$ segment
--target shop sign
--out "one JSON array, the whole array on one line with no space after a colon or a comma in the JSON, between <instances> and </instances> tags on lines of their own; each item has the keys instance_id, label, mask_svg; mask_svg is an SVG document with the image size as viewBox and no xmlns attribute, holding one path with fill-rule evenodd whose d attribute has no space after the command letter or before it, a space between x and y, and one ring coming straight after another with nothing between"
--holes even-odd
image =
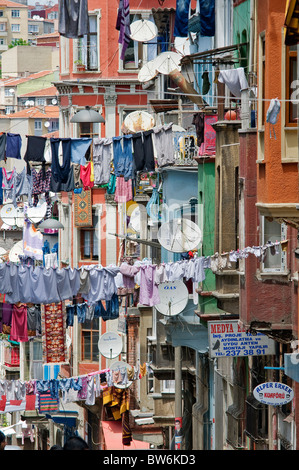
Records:
<instances>
[{"instance_id":1,"label":"shop sign","mask_svg":"<svg viewBox=\"0 0 299 470\"><path fill-rule=\"evenodd\" d=\"M267 382L259 385L253 390L253 394L256 399L260 402L264 404L275 406L279 406L284 405L289 402L294 398L294 393L292 389L285 384L278 382Z\"/></svg>"},{"instance_id":2,"label":"shop sign","mask_svg":"<svg viewBox=\"0 0 299 470\"><path fill-rule=\"evenodd\" d=\"M274 340L261 333L252 334L246 330L238 320L232 320L230 321L222 321L208 322L209 344L209 354L211 358L232 357L239 357L258 356L271 355L275 354L275 345Z\"/></svg>"}]
</instances>

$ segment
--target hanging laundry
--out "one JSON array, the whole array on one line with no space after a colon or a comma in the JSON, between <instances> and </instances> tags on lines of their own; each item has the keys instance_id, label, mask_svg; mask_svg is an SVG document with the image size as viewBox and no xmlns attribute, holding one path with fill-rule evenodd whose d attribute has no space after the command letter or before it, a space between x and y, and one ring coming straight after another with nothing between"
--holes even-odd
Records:
<instances>
[{"instance_id":1,"label":"hanging laundry","mask_svg":"<svg viewBox=\"0 0 299 470\"><path fill-rule=\"evenodd\" d=\"M82 166L86 165L87 161L85 156L91 145L92 141L92 139L87 137L84 137L80 138L72 138L71 141L71 162L77 164L84 165Z\"/></svg>"},{"instance_id":2,"label":"hanging laundry","mask_svg":"<svg viewBox=\"0 0 299 470\"><path fill-rule=\"evenodd\" d=\"M45 150L45 146L48 139L44 137L40 136L32 136L26 135L27 140L27 144L26 151L24 157L24 159L27 164L27 173L30 174L30 167L29 162L41 162L41 163L45 162L44 152Z\"/></svg>"},{"instance_id":3,"label":"hanging laundry","mask_svg":"<svg viewBox=\"0 0 299 470\"><path fill-rule=\"evenodd\" d=\"M245 75L244 68L240 67L239 68L223 70L220 71L218 77L218 82L225 83L233 95L237 97L241 97L241 91L248 88L248 83Z\"/></svg>"},{"instance_id":4,"label":"hanging laundry","mask_svg":"<svg viewBox=\"0 0 299 470\"><path fill-rule=\"evenodd\" d=\"M65 306L64 302L60 302L45 305L41 305L41 312L43 348L43 361L46 363L63 363L67 361L66 335L65 332Z\"/></svg>"},{"instance_id":5,"label":"hanging laundry","mask_svg":"<svg viewBox=\"0 0 299 470\"><path fill-rule=\"evenodd\" d=\"M134 169L136 171L155 171L154 149L153 142L153 129L140 133L132 134L133 149Z\"/></svg>"},{"instance_id":6,"label":"hanging laundry","mask_svg":"<svg viewBox=\"0 0 299 470\"><path fill-rule=\"evenodd\" d=\"M122 203L130 201L133 199L132 184L132 180L125 181L124 177L121 176L116 178L116 184L114 200L117 202Z\"/></svg>"},{"instance_id":7,"label":"hanging laundry","mask_svg":"<svg viewBox=\"0 0 299 470\"><path fill-rule=\"evenodd\" d=\"M51 205L51 199L49 193L52 174L51 168L48 168L44 174L43 170L38 171L33 167L32 172L32 187L33 205L36 206L38 202L38 196L45 193L45 198L48 205Z\"/></svg>"},{"instance_id":8,"label":"hanging laundry","mask_svg":"<svg viewBox=\"0 0 299 470\"><path fill-rule=\"evenodd\" d=\"M6 155L6 133L1 133L0 136L0 161L3 161L5 159Z\"/></svg>"},{"instance_id":9,"label":"hanging laundry","mask_svg":"<svg viewBox=\"0 0 299 470\"><path fill-rule=\"evenodd\" d=\"M130 9L129 0L119 0L119 5L116 26L116 28L119 32L119 38L118 43L122 45L121 56L120 55L121 60L124 60L126 51L129 44L131 40L130 17Z\"/></svg>"},{"instance_id":10,"label":"hanging laundry","mask_svg":"<svg viewBox=\"0 0 299 470\"><path fill-rule=\"evenodd\" d=\"M53 179L57 182L66 183L68 179L70 171L71 157L71 138L50 138L51 147L52 153L52 160L51 167ZM62 164L60 164L59 159L59 152L60 144L62 149Z\"/></svg>"},{"instance_id":11,"label":"hanging laundry","mask_svg":"<svg viewBox=\"0 0 299 470\"><path fill-rule=\"evenodd\" d=\"M14 304L12 310L11 329L10 338L12 341L21 342L28 342L27 318L27 304Z\"/></svg>"},{"instance_id":12,"label":"hanging laundry","mask_svg":"<svg viewBox=\"0 0 299 470\"><path fill-rule=\"evenodd\" d=\"M25 167L19 174L15 168L10 172L6 172L6 168L2 168L2 188L4 191L4 195L5 199L11 199L14 206L17 208L17 198L25 194L28 198L29 204L31 204L32 192L32 179L31 175L26 174Z\"/></svg>"},{"instance_id":13,"label":"hanging laundry","mask_svg":"<svg viewBox=\"0 0 299 470\"><path fill-rule=\"evenodd\" d=\"M279 101L278 98L274 98L276 99L271 99L270 104L267 111L266 118L266 122L270 123L272 126L275 139L276 139L276 136L274 126L277 123L279 116L281 106ZM270 129L270 139L271 137L271 127Z\"/></svg>"},{"instance_id":14,"label":"hanging laundry","mask_svg":"<svg viewBox=\"0 0 299 470\"><path fill-rule=\"evenodd\" d=\"M216 132L213 126L214 123L218 121L218 116L216 115L204 115L204 141L200 144L202 145L197 144L199 148L198 153L200 155L209 155L207 156L215 155L216 149Z\"/></svg>"},{"instance_id":15,"label":"hanging laundry","mask_svg":"<svg viewBox=\"0 0 299 470\"><path fill-rule=\"evenodd\" d=\"M61 35L70 38L76 38L81 37L89 33L88 5L87 0L60 0L58 3L58 11L59 15L58 30Z\"/></svg>"},{"instance_id":16,"label":"hanging laundry","mask_svg":"<svg viewBox=\"0 0 299 470\"><path fill-rule=\"evenodd\" d=\"M91 177L92 171L92 162L88 162L85 166L81 165L80 168L80 178L82 182L84 190L86 191L94 186L94 180L93 182Z\"/></svg>"},{"instance_id":17,"label":"hanging laundry","mask_svg":"<svg viewBox=\"0 0 299 470\"><path fill-rule=\"evenodd\" d=\"M33 224L29 221L25 220L24 222L23 235L23 250L24 254L33 258L37 260L43 260L43 236L41 232L35 228Z\"/></svg>"},{"instance_id":18,"label":"hanging laundry","mask_svg":"<svg viewBox=\"0 0 299 470\"><path fill-rule=\"evenodd\" d=\"M152 265L140 265L140 296L139 300L142 305L153 306L159 303L160 301L159 293L157 284L155 282L155 274L156 266Z\"/></svg>"},{"instance_id":19,"label":"hanging laundry","mask_svg":"<svg viewBox=\"0 0 299 470\"><path fill-rule=\"evenodd\" d=\"M172 127L172 123L166 125L154 127L152 136L157 158L158 167L162 167L174 164L174 149Z\"/></svg>"},{"instance_id":20,"label":"hanging laundry","mask_svg":"<svg viewBox=\"0 0 299 470\"><path fill-rule=\"evenodd\" d=\"M200 36L214 36L215 34L215 0L199 0L200 10Z\"/></svg>"},{"instance_id":21,"label":"hanging laundry","mask_svg":"<svg viewBox=\"0 0 299 470\"><path fill-rule=\"evenodd\" d=\"M196 134L197 138L197 146L200 147L200 146L204 141L204 113L195 113L193 117L192 124L195 125Z\"/></svg>"},{"instance_id":22,"label":"hanging laundry","mask_svg":"<svg viewBox=\"0 0 299 470\"><path fill-rule=\"evenodd\" d=\"M205 95L209 92L210 88L209 73L208 71L204 71L202 75L203 82L202 87L202 95Z\"/></svg>"},{"instance_id":23,"label":"hanging laundry","mask_svg":"<svg viewBox=\"0 0 299 470\"><path fill-rule=\"evenodd\" d=\"M175 18L174 31L173 33L174 37L188 37L188 24L189 14L190 0L176 0L176 7Z\"/></svg>"},{"instance_id":24,"label":"hanging laundry","mask_svg":"<svg viewBox=\"0 0 299 470\"><path fill-rule=\"evenodd\" d=\"M93 138L93 152L94 174L95 175L94 184L97 185L108 184L110 176L111 171L112 149L112 138Z\"/></svg>"},{"instance_id":25,"label":"hanging laundry","mask_svg":"<svg viewBox=\"0 0 299 470\"><path fill-rule=\"evenodd\" d=\"M20 134L7 133L6 136L6 158L10 158L21 159L21 152L22 140Z\"/></svg>"}]
</instances>

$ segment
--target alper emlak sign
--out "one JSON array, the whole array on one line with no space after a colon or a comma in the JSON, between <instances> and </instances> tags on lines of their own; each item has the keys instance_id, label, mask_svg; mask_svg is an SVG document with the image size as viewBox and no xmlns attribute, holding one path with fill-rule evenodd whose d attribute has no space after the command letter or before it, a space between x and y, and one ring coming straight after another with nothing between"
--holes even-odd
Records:
<instances>
[{"instance_id":1,"label":"alper emlak sign","mask_svg":"<svg viewBox=\"0 0 299 470\"><path fill-rule=\"evenodd\" d=\"M253 394L256 399L260 402L264 404L275 406L279 406L284 405L289 402L294 398L294 393L292 389L285 384L278 382L267 382L259 385L253 390Z\"/></svg>"}]
</instances>

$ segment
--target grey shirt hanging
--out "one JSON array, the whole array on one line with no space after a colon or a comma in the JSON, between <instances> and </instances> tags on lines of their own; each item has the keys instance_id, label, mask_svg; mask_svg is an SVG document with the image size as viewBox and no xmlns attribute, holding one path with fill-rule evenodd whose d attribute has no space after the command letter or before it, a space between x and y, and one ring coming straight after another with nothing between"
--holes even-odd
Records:
<instances>
[{"instance_id":1,"label":"grey shirt hanging","mask_svg":"<svg viewBox=\"0 0 299 470\"><path fill-rule=\"evenodd\" d=\"M58 14L59 12L58 29L59 33L64 36L70 38L76 38L81 37L89 33L88 6L87 0L59 0Z\"/></svg>"}]
</instances>

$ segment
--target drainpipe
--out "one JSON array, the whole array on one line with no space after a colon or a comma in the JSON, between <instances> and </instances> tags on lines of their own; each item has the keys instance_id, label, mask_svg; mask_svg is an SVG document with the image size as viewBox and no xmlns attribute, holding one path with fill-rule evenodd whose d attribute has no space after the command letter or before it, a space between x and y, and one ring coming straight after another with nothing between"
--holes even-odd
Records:
<instances>
[{"instance_id":1,"label":"drainpipe","mask_svg":"<svg viewBox=\"0 0 299 470\"><path fill-rule=\"evenodd\" d=\"M182 377L181 354L181 346L177 346L173 349L175 349L175 420L178 419L180 420L182 426ZM183 446L182 445L182 440L183 436L175 436L175 450L182 450Z\"/></svg>"}]
</instances>

